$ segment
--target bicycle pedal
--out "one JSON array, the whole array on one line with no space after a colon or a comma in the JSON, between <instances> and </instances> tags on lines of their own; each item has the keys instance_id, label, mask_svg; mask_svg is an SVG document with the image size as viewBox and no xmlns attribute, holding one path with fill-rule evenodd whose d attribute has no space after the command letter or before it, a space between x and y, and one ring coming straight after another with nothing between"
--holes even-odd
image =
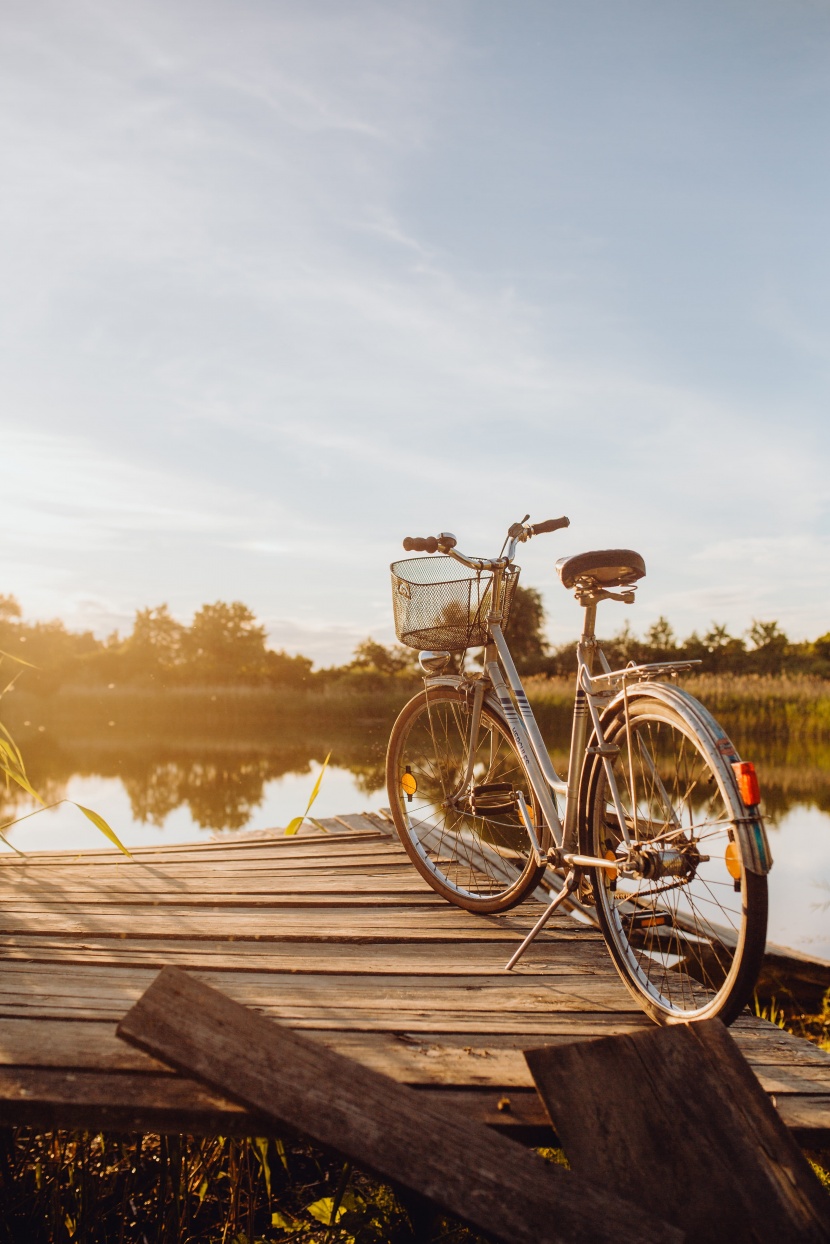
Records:
<instances>
[{"instance_id":1,"label":"bicycle pedal","mask_svg":"<svg viewBox=\"0 0 830 1244\"><path fill-rule=\"evenodd\" d=\"M510 783L490 783L474 786L471 792L469 801L471 810L475 812L477 808L493 814L506 814L515 810L514 789ZM510 796L509 801L505 801L504 795Z\"/></svg>"},{"instance_id":2,"label":"bicycle pedal","mask_svg":"<svg viewBox=\"0 0 830 1244\"><path fill-rule=\"evenodd\" d=\"M579 885L578 894L579 901L585 906L596 907L596 896L593 884L591 879L583 875Z\"/></svg>"}]
</instances>

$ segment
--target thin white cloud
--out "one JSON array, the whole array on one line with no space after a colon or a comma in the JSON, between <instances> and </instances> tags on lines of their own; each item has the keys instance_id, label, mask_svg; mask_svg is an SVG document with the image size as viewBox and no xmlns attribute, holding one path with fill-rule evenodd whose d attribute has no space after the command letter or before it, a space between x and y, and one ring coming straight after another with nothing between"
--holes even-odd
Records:
<instances>
[{"instance_id":1,"label":"thin white cloud","mask_svg":"<svg viewBox=\"0 0 830 1244\"><path fill-rule=\"evenodd\" d=\"M798 314L796 342L779 325L759 323L757 291L731 266L738 242L706 232L718 219L742 220L748 191L722 182L719 163L698 190L707 135L719 134L718 153L740 140L728 85L710 83L707 66L691 44L681 93L656 52L653 66L636 37L648 15L634 6L629 51L643 72L627 94L565 64L568 40L606 56L577 14L538 63L540 37L564 18L539 12L493 28L474 6L268 3L88 3L11 6L0 62L0 144L8 188L0 205L4 362L0 399L8 419L9 486L0 502L9 545L9 586L40 611L100 614L100 629L137 606L168 598L181 615L216 597L240 597L332 653L383 623L387 565L403 536L451 526L474 552L494 550L511 518L571 512L572 530L527 550L525 579L544 588L557 636L577 624L552 571L555 554L621 541L642 549L650 568L636 616L670 612L679 631L705 622L711 602L735 596L732 625L786 600L795 632L815 627L830 583L814 559L825 532L828 496L821 374L802 384L803 343L821 339L822 319ZM753 253L786 282L786 265L762 247ZM750 167L746 186L765 189L764 171ZM749 346L739 359L729 353L743 333ZM643 164L621 172L632 149ZM639 122L650 115L651 150Z\"/></svg>"}]
</instances>

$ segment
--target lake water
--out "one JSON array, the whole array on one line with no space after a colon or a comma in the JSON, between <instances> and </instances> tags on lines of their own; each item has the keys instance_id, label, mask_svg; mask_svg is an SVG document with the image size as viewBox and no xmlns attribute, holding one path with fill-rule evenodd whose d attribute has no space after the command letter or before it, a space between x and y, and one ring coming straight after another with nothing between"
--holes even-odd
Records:
<instances>
[{"instance_id":1,"label":"lake water","mask_svg":"<svg viewBox=\"0 0 830 1244\"><path fill-rule=\"evenodd\" d=\"M64 798L91 807L105 817L127 847L231 837L235 832L280 827L304 812L327 750L333 753L312 813L321 817L380 808L388 804L382 778L387 725L361 723L350 728L298 729L288 738L258 729L233 730L233 739L179 733L170 738L120 737L94 733L85 737L44 727L19 737L34 785L49 800ZM792 755L768 743L754 752L744 745L744 755L756 754L768 813L768 834L775 864L770 877L769 940L830 961L830 771L813 759L794 766ZM22 851L99 849L107 843L77 809L66 803L24 821L7 831L10 841ZM4 818L29 810L23 801L7 798Z\"/></svg>"}]
</instances>

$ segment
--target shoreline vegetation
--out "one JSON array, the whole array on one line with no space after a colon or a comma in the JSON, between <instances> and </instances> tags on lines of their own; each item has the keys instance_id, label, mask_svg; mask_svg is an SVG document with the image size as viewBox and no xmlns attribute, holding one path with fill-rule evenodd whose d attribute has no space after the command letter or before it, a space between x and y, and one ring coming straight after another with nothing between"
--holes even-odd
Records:
<instances>
[{"instance_id":1,"label":"shoreline vegetation","mask_svg":"<svg viewBox=\"0 0 830 1244\"><path fill-rule=\"evenodd\" d=\"M294 685L228 685L79 684L70 682L46 690L17 686L4 693L4 717L25 730L36 720L83 729L104 719L136 731L151 727L198 728L210 733L212 727L249 724L267 726L290 718L299 725L353 720L358 724L391 720L410 696L424 684L416 671L384 673L375 669L358 669L357 674ZM702 701L726 728L755 739L819 741L830 737L830 680L808 675L772 674L733 675L703 672L680 676L677 683ZM528 696L541 723L557 735L570 724L574 690L573 677L531 674L524 679Z\"/></svg>"},{"instance_id":2,"label":"shoreline vegetation","mask_svg":"<svg viewBox=\"0 0 830 1244\"><path fill-rule=\"evenodd\" d=\"M267 647L267 631L243 602L206 604L196 612L189 627L173 618L166 605L136 611L132 631L124 637L117 632L100 641L90 632L70 632L61 621L27 622L15 597L0 595L0 658L27 664L26 684L30 691L46 696L65 689L210 690L274 689L328 693L385 691L420 678L416 652L397 644L385 646L369 638L358 644L351 659L340 666L315 669L310 658ZM773 690L767 679L783 679L786 701L811 699L823 683L830 687L830 632L810 641L792 642L775 621L754 621L743 636L732 636L724 625L713 623L705 634L678 639L668 619L661 617L638 638L627 622L617 634L601 642L613 667L669 660L700 662L700 677L724 680L745 699L747 692L762 696ZM554 686L576 670L576 642L552 648L544 634L545 613L538 591L518 587L506 633L519 671ZM726 682L720 693L727 696Z\"/></svg>"},{"instance_id":3,"label":"shoreline vegetation","mask_svg":"<svg viewBox=\"0 0 830 1244\"><path fill-rule=\"evenodd\" d=\"M3 712L10 725L26 731L34 721L83 730L105 714L108 728L162 731L167 722L182 730L275 725L288 717L299 726L391 721L400 706L421 684L417 653L398 644L386 646L366 638L343 665L314 670L311 659L268 648L266 630L244 603L219 601L197 610L189 627L174 619L165 605L137 611L130 634L99 640L89 632L70 632L61 621L27 622L15 597L0 595L0 663L17 662L4 697ZM725 626L714 623L706 633L679 640L666 618L660 618L638 639L627 625L603 644L612 666L668 660L700 660L700 669L679 679L736 735L759 740L820 742L830 732L830 632L812 641L792 643L776 621L754 621L743 637L731 636ZM540 594L533 589L518 587L508 630L510 646L542 725L558 739L570 720L576 659L574 642L552 649L544 635L545 615Z\"/></svg>"},{"instance_id":4,"label":"shoreline vegetation","mask_svg":"<svg viewBox=\"0 0 830 1244\"><path fill-rule=\"evenodd\" d=\"M137 820L161 825L172 809L187 804L197 825L217 830L241 829L262 801L265 783L289 773L304 774L333 750L333 767L351 770L358 789L369 795L383 788L385 739L400 708L423 684L416 651L365 639L344 665L315 670L310 659L268 649L266 631L242 602L206 604L185 627L163 606L138 611L130 634L102 640L67 630L62 622L27 622L13 597L0 596L0 658L7 680L0 716L24 754L29 778L49 803L63 796L72 774L120 778ZM766 810L772 824L796 801L830 812L830 636L792 645L776 623L754 623L746 637L737 639L715 624L704 636L678 641L666 619L659 619L640 640L626 627L604 645L611 664L699 658L701 668L678 679L716 715L743 755L761 766ZM552 650L544 638L544 612L538 592L519 588L507 635L557 770L566 770L571 726L575 644ZM21 811L25 793L6 788L0 795L0 816L10 819ZM467 654L468 668L475 669L479 654Z\"/></svg>"}]
</instances>

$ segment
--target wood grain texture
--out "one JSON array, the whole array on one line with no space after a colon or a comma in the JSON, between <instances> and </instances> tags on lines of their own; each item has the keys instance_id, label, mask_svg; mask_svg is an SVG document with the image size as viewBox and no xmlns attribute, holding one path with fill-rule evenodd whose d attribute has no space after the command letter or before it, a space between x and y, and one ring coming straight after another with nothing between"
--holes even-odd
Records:
<instances>
[{"instance_id":1,"label":"wood grain texture","mask_svg":"<svg viewBox=\"0 0 830 1244\"><path fill-rule=\"evenodd\" d=\"M617 979L599 933L564 913L555 916L513 974L503 974L503 962L541 909L532 901L503 916L479 918L439 902L413 869L401 847L385 832L345 829L355 818L337 818L337 835L279 836L147 849L132 863L116 852L3 860L0 866L0 961L0 1116L25 1122L27 1105L45 1110L54 1087L53 1125L99 1127L106 1118L139 1116L168 1131L216 1129L217 1118L181 1087L168 1098L156 1092L147 1073L171 1080L169 1069L116 1041L114 1026L166 963L192 971L245 1004L289 1023L314 1039L426 1094L462 1094L469 1115L533 1143L552 1143L553 1133L538 1105L518 1097L522 1110L494 1113L492 1101L531 1088L532 1079L520 1051L530 1045L602 1037L651 1028ZM735 1023L732 1033L799 1141L815 1147L830 1142L830 1055L748 1014ZM248 1114L235 1105L218 1130L251 1127ZM17 1093L15 1075L25 1076L27 1096ZM424 893L427 904L413 911L411 901Z\"/></svg>"},{"instance_id":2,"label":"wood grain texture","mask_svg":"<svg viewBox=\"0 0 830 1244\"><path fill-rule=\"evenodd\" d=\"M119 1036L280 1124L292 1127L383 1178L393 1180L496 1239L513 1244L541 1244L545 1241L671 1241L684 1237L664 1223L655 1222L638 1209L521 1149L489 1130L471 1123L459 1111L426 1102L414 1091L262 1017L175 968L165 968L117 1028Z\"/></svg>"},{"instance_id":3,"label":"wood grain texture","mask_svg":"<svg viewBox=\"0 0 830 1244\"><path fill-rule=\"evenodd\" d=\"M527 1051L526 1059L574 1170L590 1180L612 1188L686 1230L690 1239L707 1244L728 1240L748 1240L773 1244L791 1240L819 1243L830 1239L830 1201L726 1029L717 1019L689 1025L678 1025L602 1040Z\"/></svg>"}]
</instances>

